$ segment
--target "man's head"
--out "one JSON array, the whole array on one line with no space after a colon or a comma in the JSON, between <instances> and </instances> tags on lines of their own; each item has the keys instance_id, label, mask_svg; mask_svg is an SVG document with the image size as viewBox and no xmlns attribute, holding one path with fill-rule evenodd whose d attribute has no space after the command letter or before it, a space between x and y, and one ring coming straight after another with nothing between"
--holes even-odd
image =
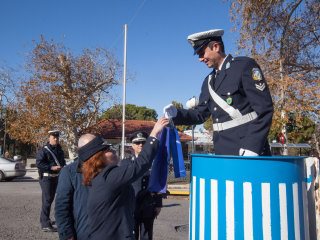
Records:
<instances>
[{"instance_id":1,"label":"man's head","mask_svg":"<svg viewBox=\"0 0 320 240\"><path fill-rule=\"evenodd\" d=\"M225 57L224 46L222 39L223 34L225 30L219 29L213 29L215 30L211 30L203 32L195 33L188 36L188 41L192 46L194 50L194 54L198 55L200 61L205 63L209 68L213 68L217 69L224 58Z\"/></svg>"},{"instance_id":2,"label":"man's head","mask_svg":"<svg viewBox=\"0 0 320 240\"><path fill-rule=\"evenodd\" d=\"M78 145L78 157L79 161L84 162L85 162L90 159L98 153L102 152L102 157L106 164L113 163L118 163L118 158L114 151L111 147L112 145L110 144L100 136L88 133L83 135L79 138Z\"/></svg>"},{"instance_id":3,"label":"man's head","mask_svg":"<svg viewBox=\"0 0 320 240\"><path fill-rule=\"evenodd\" d=\"M146 140L148 138L148 134L145 132L141 131L137 131L130 136L130 140L132 144L132 147L136 156L139 155Z\"/></svg>"},{"instance_id":4,"label":"man's head","mask_svg":"<svg viewBox=\"0 0 320 240\"><path fill-rule=\"evenodd\" d=\"M49 138L49 144L53 146L58 145L59 143L59 139L60 131L58 130L50 130L49 132L48 130Z\"/></svg>"}]
</instances>

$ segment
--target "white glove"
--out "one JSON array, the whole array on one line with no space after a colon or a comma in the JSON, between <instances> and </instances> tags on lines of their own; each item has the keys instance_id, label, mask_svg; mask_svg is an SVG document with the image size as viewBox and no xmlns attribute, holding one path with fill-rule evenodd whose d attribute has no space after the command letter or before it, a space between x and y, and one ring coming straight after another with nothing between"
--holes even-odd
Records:
<instances>
[{"instance_id":1,"label":"white glove","mask_svg":"<svg viewBox=\"0 0 320 240\"><path fill-rule=\"evenodd\" d=\"M246 149L240 148L239 153L240 156L260 156L258 154L252 151Z\"/></svg>"},{"instance_id":2,"label":"white glove","mask_svg":"<svg viewBox=\"0 0 320 240\"><path fill-rule=\"evenodd\" d=\"M186 103L187 110L188 109L190 109L196 107L199 103L199 99L197 97L193 97L189 99Z\"/></svg>"},{"instance_id":3,"label":"white glove","mask_svg":"<svg viewBox=\"0 0 320 240\"><path fill-rule=\"evenodd\" d=\"M170 104L166 106L163 109L163 110L165 118L173 118L177 116L177 108L172 104Z\"/></svg>"}]
</instances>

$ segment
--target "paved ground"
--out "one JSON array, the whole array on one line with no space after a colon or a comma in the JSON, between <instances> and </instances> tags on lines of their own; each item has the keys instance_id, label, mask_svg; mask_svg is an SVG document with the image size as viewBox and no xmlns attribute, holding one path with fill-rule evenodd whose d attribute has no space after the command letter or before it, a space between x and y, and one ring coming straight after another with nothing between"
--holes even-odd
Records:
<instances>
[{"instance_id":1,"label":"paved ground","mask_svg":"<svg viewBox=\"0 0 320 240\"><path fill-rule=\"evenodd\" d=\"M57 233L44 233L40 231L39 224L39 217L41 198L40 186L35 178L37 177L37 173L35 169L28 169L26 177L9 182L0 182L0 240L18 240L22 239L27 240L45 240L58 239ZM161 213L155 222L154 237L155 240L177 240L188 239L188 216L189 200L185 197L169 196L168 199L164 199L164 205ZM178 231L175 230L178 225Z\"/></svg>"}]
</instances>

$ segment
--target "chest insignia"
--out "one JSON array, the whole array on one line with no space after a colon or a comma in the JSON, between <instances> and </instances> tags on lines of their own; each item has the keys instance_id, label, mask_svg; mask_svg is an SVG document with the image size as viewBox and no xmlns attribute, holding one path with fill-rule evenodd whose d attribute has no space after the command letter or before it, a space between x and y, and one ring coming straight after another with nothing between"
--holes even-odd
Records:
<instances>
[{"instance_id":1,"label":"chest insignia","mask_svg":"<svg viewBox=\"0 0 320 240\"><path fill-rule=\"evenodd\" d=\"M253 68L252 71L252 76L253 80L258 81L262 80L262 76L261 72L259 68Z\"/></svg>"},{"instance_id":2,"label":"chest insignia","mask_svg":"<svg viewBox=\"0 0 320 240\"><path fill-rule=\"evenodd\" d=\"M255 86L258 90L263 91L264 90L266 86L265 83L259 83L255 84Z\"/></svg>"},{"instance_id":3,"label":"chest insignia","mask_svg":"<svg viewBox=\"0 0 320 240\"><path fill-rule=\"evenodd\" d=\"M230 105L232 104L232 98L230 97L229 96L226 100L227 104Z\"/></svg>"}]
</instances>

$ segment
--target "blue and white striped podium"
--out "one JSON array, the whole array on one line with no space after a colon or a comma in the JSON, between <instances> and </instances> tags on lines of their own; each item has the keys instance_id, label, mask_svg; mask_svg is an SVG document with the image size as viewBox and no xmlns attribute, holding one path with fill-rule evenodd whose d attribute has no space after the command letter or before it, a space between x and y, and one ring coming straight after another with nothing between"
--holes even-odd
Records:
<instances>
[{"instance_id":1,"label":"blue and white striped podium","mask_svg":"<svg viewBox=\"0 0 320 240\"><path fill-rule=\"evenodd\" d=\"M304 170L303 157L286 157L282 156L260 157L225 156L217 155L191 154L192 160L189 231L189 239L194 240L202 240L206 239L217 240L250 240L254 239L261 240L309 240L309 233L305 228L308 224L306 205L306 185L304 181Z\"/></svg>"}]
</instances>

